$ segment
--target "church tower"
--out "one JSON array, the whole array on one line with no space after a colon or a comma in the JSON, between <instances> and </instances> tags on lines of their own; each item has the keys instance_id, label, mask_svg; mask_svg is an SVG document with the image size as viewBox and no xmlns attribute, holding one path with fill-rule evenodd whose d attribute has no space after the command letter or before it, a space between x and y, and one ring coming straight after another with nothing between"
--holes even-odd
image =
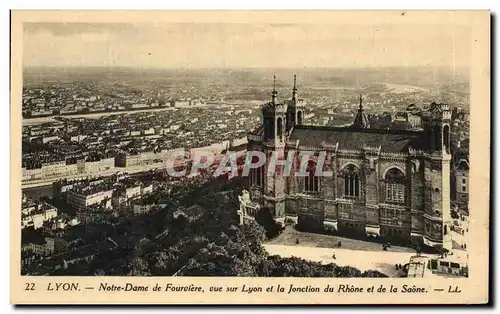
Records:
<instances>
[{"instance_id":1,"label":"church tower","mask_svg":"<svg viewBox=\"0 0 500 314\"><path fill-rule=\"evenodd\" d=\"M450 180L451 162L450 139L451 110L449 104L440 104L432 103L430 111L428 115L424 117L424 130L427 136L426 151L424 158L425 193L424 198L424 244L431 246L441 246L448 249L451 249L451 233L450 195L451 191Z\"/></svg>"},{"instance_id":2,"label":"church tower","mask_svg":"<svg viewBox=\"0 0 500 314\"><path fill-rule=\"evenodd\" d=\"M264 129L264 136L262 146L263 151L266 156L266 163L264 167L265 172L263 188L263 206L269 208L272 214L275 218L284 222L285 208L285 178L283 177L281 167L277 167L272 161L276 159L284 159L284 151L285 147L288 105L286 102L280 103L277 98L278 94L276 90L276 77L274 76L272 96L272 101L264 105L262 110Z\"/></svg>"},{"instance_id":3,"label":"church tower","mask_svg":"<svg viewBox=\"0 0 500 314\"><path fill-rule=\"evenodd\" d=\"M264 141L284 142L285 138L286 115L287 109L287 104L280 104L277 97L278 93L276 90L276 78L274 75L273 79L273 83L272 100L268 103L263 106L262 110L264 133Z\"/></svg>"},{"instance_id":4,"label":"church tower","mask_svg":"<svg viewBox=\"0 0 500 314\"><path fill-rule=\"evenodd\" d=\"M362 103L362 97L360 93L359 102L359 107L358 112L355 118L352 126L355 128L361 128L359 129L369 128L369 121L364 111Z\"/></svg>"},{"instance_id":5,"label":"church tower","mask_svg":"<svg viewBox=\"0 0 500 314\"><path fill-rule=\"evenodd\" d=\"M287 119L287 132L290 132L292 128L296 125L304 125L304 114L305 104L302 99L298 99L297 94L298 89L297 88L297 78L294 74L294 80L292 92L292 99L288 102Z\"/></svg>"}]
</instances>

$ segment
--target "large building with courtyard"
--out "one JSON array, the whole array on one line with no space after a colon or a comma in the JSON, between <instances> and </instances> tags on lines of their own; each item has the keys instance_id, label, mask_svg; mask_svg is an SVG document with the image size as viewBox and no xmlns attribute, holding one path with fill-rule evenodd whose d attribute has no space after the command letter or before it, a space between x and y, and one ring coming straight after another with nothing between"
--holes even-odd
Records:
<instances>
[{"instance_id":1,"label":"large building with courtyard","mask_svg":"<svg viewBox=\"0 0 500 314\"><path fill-rule=\"evenodd\" d=\"M283 221L287 218L294 220L300 225L312 228L327 229L343 232L356 232L388 239L418 243L425 246L451 248L450 185L450 127L451 113L449 105L432 103L430 109L422 114L422 131L408 131L370 128L360 95L358 111L351 126L341 127L311 126L305 118L304 110L306 103L298 97L295 77L290 100L279 101L277 90L273 88L271 101L261 106L262 125L248 134L248 151L260 151L270 157L273 152L286 159L292 154L292 175L284 176L279 165L271 176L267 175L271 158L267 158L266 163L258 169L251 169L248 180L248 193L241 198L240 216L250 216L260 208L268 207L276 219ZM299 153L303 151L314 152L307 162L308 176L293 175L300 166ZM327 176L318 176L315 170L318 164L323 164L323 171L332 173ZM317 160L321 156L326 160Z\"/></svg>"}]
</instances>

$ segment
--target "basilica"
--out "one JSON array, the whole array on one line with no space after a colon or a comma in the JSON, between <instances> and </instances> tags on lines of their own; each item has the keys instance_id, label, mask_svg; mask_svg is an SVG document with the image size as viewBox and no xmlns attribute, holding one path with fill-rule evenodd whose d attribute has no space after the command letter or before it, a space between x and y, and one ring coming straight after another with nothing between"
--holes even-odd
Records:
<instances>
[{"instance_id":1,"label":"basilica","mask_svg":"<svg viewBox=\"0 0 500 314\"><path fill-rule=\"evenodd\" d=\"M324 171L331 171L332 176L317 176L313 170L306 176L283 176L279 170L267 176L269 161L257 169L252 169L249 175L247 191L240 199L240 217L251 217L259 208L268 207L277 221L291 220L302 226L325 230L355 232L386 239L396 239L430 247L451 249L450 184L450 127L451 113L449 105L433 103L429 111L422 113L422 131L409 131L371 128L360 97L359 108L352 125L345 127L309 126L304 113L306 103L298 96L295 76L290 100L279 101L276 87L272 88L272 100L261 107L262 125L248 134L247 151L259 151L269 156L274 152L286 157L290 154L297 157L301 151L314 152L308 163L308 168L313 169L318 162L318 156L326 156L323 163ZM299 160L294 156L293 167L299 165Z\"/></svg>"}]
</instances>

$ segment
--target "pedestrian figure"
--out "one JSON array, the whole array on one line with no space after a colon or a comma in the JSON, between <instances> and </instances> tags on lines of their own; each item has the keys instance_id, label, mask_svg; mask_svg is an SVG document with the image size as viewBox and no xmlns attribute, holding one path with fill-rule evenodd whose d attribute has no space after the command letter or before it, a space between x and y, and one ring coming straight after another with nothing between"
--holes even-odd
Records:
<instances>
[{"instance_id":1,"label":"pedestrian figure","mask_svg":"<svg viewBox=\"0 0 500 314\"><path fill-rule=\"evenodd\" d=\"M299 242L299 239L297 237L296 239L296 243L298 246Z\"/></svg>"},{"instance_id":2,"label":"pedestrian figure","mask_svg":"<svg viewBox=\"0 0 500 314\"><path fill-rule=\"evenodd\" d=\"M333 253L332 257L335 261L336 259L336 255L337 254Z\"/></svg>"},{"instance_id":3,"label":"pedestrian figure","mask_svg":"<svg viewBox=\"0 0 500 314\"><path fill-rule=\"evenodd\" d=\"M338 246L340 249L341 245L341 241L338 242Z\"/></svg>"}]
</instances>

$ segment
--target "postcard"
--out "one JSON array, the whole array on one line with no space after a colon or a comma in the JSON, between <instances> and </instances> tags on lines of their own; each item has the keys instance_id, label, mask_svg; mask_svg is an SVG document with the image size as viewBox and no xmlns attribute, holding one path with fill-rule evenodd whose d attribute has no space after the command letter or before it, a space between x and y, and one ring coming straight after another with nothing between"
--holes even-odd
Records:
<instances>
[{"instance_id":1,"label":"postcard","mask_svg":"<svg viewBox=\"0 0 500 314\"><path fill-rule=\"evenodd\" d=\"M11 304L485 304L489 302L490 68L490 11L11 11Z\"/></svg>"}]
</instances>

